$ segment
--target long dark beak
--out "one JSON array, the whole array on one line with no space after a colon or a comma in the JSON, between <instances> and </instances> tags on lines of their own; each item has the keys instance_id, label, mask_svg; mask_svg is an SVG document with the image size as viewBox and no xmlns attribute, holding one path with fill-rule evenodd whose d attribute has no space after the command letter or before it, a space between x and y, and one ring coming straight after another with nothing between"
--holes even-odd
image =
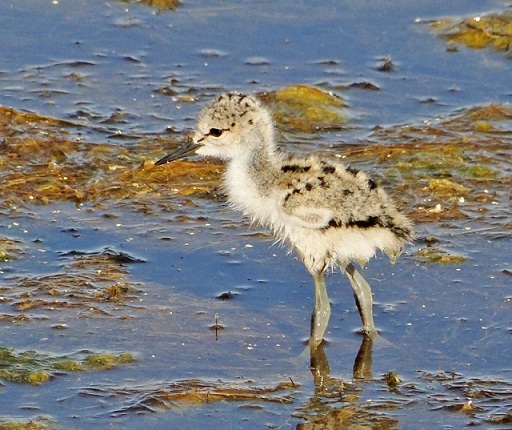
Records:
<instances>
[{"instance_id":1,"label":"long dark beak","mask_svg":"<svg viewBox=\"0 0 512 430\"><path fill-rule=\"evenodd\" d=\"M191 141L187 143L178 147L175 151L159 160L154 165L157 166L165 164L194 154L202 145Z\"/></svg>"}]
</instances>

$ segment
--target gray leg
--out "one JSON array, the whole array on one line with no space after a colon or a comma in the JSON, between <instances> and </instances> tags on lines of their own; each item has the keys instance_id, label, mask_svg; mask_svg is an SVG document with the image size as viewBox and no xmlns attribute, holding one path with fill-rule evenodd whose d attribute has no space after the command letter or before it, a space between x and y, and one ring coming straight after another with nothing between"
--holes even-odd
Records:
<instances>
[{"instance_id":1,"label":"gray leg","mask_svg":"<svg viewBox=\"0 0 512 430\"><path fill-rule=\"evenodd\" d=\"M358 271L354 267L350 262L345 269L345 273L349 279L354 292L356 302L363 324L364 333L372 337L377 334L373 319L373 301L371 289L369 285Z\"/></svg>"},{"instance_id":2,"label":"gray leg","mask_svg":"<svg viewBox=\"0 0 512 430\"><path fill-rule=\"evenodd\" d=\"M331 311L324 278L323 273L315 274L313 276L315 288L315 305L312 317L311 325L310 346L316 348L321 343L329 321Z\"/></svg>"}]
</instances>

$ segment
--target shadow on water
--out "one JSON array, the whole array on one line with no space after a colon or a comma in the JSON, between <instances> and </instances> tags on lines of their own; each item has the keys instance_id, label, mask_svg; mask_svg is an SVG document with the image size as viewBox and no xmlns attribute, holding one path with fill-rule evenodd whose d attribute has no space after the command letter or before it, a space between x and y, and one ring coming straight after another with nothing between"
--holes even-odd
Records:
<instances>
[{"instance_id":1,"label":"shadow on water","mask_svg":"<svg viewBox=\"0 0 512 430\"><path fill-rule=\"evenodd\" d=\"M433 5L429 1L362 4L327 2L322 8L295 2L218 4L214 2L54 2L50 5L13 3L3 7L0 113L0 427L5 428L224 428L417 428L479 426L507 429L512 420L511 333L511 239L512 115L508 71L506 20L502 2L480 0ZM301 262L272 244L272 238L227 208L219 182L224 167L214 160L183 162L156 168L153 162L185 140L200 107L223 90L235 88L257 93L272 108L283 144L294 152L320 151L369 172L404 207L416 223L419 236L394 267L377 257L363 271L373 288L375 319L382 337L373 342L358 334L360 320L349 289L338 272L327 274L332 311L326 342L312 352L301 341L308 333L314 290Z\"/></svg>"}]
</instances>

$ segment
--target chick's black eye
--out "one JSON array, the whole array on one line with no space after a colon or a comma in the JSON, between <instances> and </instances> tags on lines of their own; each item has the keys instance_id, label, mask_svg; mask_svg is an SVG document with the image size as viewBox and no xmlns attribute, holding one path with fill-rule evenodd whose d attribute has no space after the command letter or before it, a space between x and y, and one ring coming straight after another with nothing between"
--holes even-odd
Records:
<instances>
[{"instance_id":1,"label":"chick's black eye","mask_svg":"<svg viewBox=\"0 0 512 430\"><path fill-rule=\"evenodd\" d=\"M209 135L213 136L214 137L220 137L222 135L223 131L223 130L216 128L211 128L209 131Z\"/></svg>"}]
</instances>

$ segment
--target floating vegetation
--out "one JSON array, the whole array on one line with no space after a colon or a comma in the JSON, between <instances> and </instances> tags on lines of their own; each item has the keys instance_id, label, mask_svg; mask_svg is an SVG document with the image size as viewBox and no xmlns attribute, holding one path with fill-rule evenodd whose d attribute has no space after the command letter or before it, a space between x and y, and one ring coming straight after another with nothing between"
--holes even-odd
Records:
<instances>
[{"instance_id":1,"label":"floating vegetation","mask_svg":"<svg viewBox=\"0 0 512 430\"><path fill-rule=\"evenodd\" d=\"M362 402L359 397L341 391L337 394L322 398L316 395L293 415L306 421L296 429L337 428L371 428L386 429L399 427L399 421L394 418L400 411L404 412L410 407L414 408L420 403L429 404L432 410L460 414L467 417L467 426L492 425L510 425L512 421L512 382L494 379L468 378L454 371L434 373L420 371L414 380L403 381L393 372L388 373L380 380L374 382L381 387L375 387L382 395L372 396L371 401ZM437 415L435 419L443 419Z\"/></svg>"},{"instance_id":2,"label":"floating vegetation","mask_svg":"<svg viewBox=\"0 0 512 430\"><path fill-rule=\"evenodd\" d=\"M452 45L461 44L473 49L481 49L489 47L498 51L509 52L512 45L512 12L508 11L500 14L496 13L492 13L479 16L470 17L458 22L449 19L445 19L433 22L431 25L439 34L443 38L447 40Z\"/></svg>"},{"instance_id":3,"label":"floating vegetation","mask_svg":"<svg viewBox=\"0 0 512 430\"><path fill-rule=\"evenodd\" d=\"M22 253L20 247L21 242L17 240L13 240L5 237L0 237L0 262L6 262L11 261L16 259L18 254Z\"/></svg>"},{"instance_id":4,"label":"floating vegetation","mask_svg":"<svg viewBox=\"0 0 512 430\"><path fill-rule=\"evenodd\" d=\"M342 114L346 105L342 99L318 88L305 85L292 85L278 90L274 92L261 94L260 98L271 107L274 118L281 127L288 131L296 132L309 133L319 130L332 129L342 129L343 125L346 121L346 116Z\"/></svg>"},{"instance_id":5,"label":"floating vegetation","mask_svg":"<svg viewBox=\"0 0 512 430\"><path fill-rule=\"evenodd\" d=\"M160 12L168 10L173 10L177 8L177 7L181 5L181 1L177 0L121 0L125 3L138 3L148 5L148 6L157 8Z\"/></svg>"},{"instance_id":6,"label":"floating vegetation","mask_svg":"<svg viewBox=\"0 0 512 430\"><path fill-rule=\"evenodd\" d=\"M467 195L471 190L467 187L444 178L440 179L434 179L436 178L430 180L428 187L437 195L440 196L451 197L455 196L457 197Z\"/></svg>"},{"instance_id":7,"label":"floating vegetation","mask_svg":"<svg viewBox=\"0 0 512 430\"><path fill-rule=\"evenodd\" d=\"M95 371L112 369L124 364L134 363L135 359L131 353L97 353L85 352L62 356L55 356L47 354L42 354L35 351L28 351L18 352L11 348L0 347L0 379L12 382L34 385L38 385L47 382L61 372Z\"/></svg>"},{"instance_id":8,"label":"floating vegetation","mask_svg":"<svg viewBox=\"0 0 512 430\"><path fill-rule=\"evenodd\" d=\"M501 229L512 221L508 204L508 191L512 184L512 111L511 107L504 105L492 105L462 110L457 114L434 123L421 126L411 125L376 129L370 139L379 143L371 144L365 143L342 152L341 157L347 161L357 162L375 171L375 162L380 166L375 176L380 176L382 181L395 188L397 199L409 204L412 218L417 222L441 221L463 219L477 219L487 214L486 221ZM483 133L475 130L475 125L483 121L489 122L493 131Z\"/></svg>"},{"instance_id":9,"label":"floating vegetation","mask_svg":"<svg viewBox=\"0 0 512 430\"><path fill-rule=\"evenodd\" d=\"M81 309L81 316L109 315L111 310L115 309L117 315L120 307L129 306L132 310L139 299L140 290L136 289L129 280L127 274L126 264L142 262L142 260L125 253L108 248L98 252L81 252L73 251L62 255L65 259L61 272L47 275L26 277L18 277L15 287L11 290L6 290L5 295L15 311L22 312L37 309L42 309L52 312L67 308Z\"/></svg>"},{"instance_id":10,"label":"floating vegetation","mask_svg":"<svg viewBox=\"0 0 512 430\"><path fill-rule=\"evenodd\" d=\"M466 261L466 258L460 255L455 255L447 251L433 246L430 246L425 248L419 249L414 255L415 258L424 263L437 264L451 264L462 263Z\"/></svg>"},{"instance_id":11,"label":"floating vegetation","mask_svg":"<svg viewBox=\"0 0 512 430\"><path fill-rule=\"evenodd\" d=\"M128 147L117 144L98 144L73 141L68 139L66 128L73 127L69 123L42 116L20 113L12 109L0 107L0 138L4 138L0 155L0 178L3 184L0 208L22 207L28 204L50 204L60 201L71 201L77 204L105 200L119 200L121 205L126 206L126 199L133 199L133 203L138 207L146 207L145 197L152 202L158 190L168 192L169 184L179 180L183 185L182 194L188 195L209 189L206 185L219 179L221 169L213 164L203 165L188 162L174 163L164 168L153 168L153 163L147 161L147 156L156 159L169 147L175 147L179 142L171 139L157 139L139 140L134 146Z\"/></svg>"},{"instance_id":12,"label":"floating vegetation","mask_svg":"<svg viewBox=\"0 0 512 430\"><path fill-rule=\"evenodd\" d=\"M55 428L55 423L49 419L45 417L38 417L30 420L13 418L4 417L0 417L0 430L42 430L51 429Z\"/></svg>"},{"instance_id":13,"label":"floating vegetation","mask_svg":"<svg viewBox=\"0 0 512 430\"><path fill-rule=\"evenodd\" d=\"M472 421L477 420L481 423L509 425L512 423L512 382L492 379L466 378L457 372L441 372L437 373L421 372L420 378L430 384L437 383L442 389L441 393L431 386L428 396L428 403L436 410L445 410L451 412L466 414Z\"/></svg>"},{"instance_id":14,"label":"floating vegetation","mask_svg":"<svg viewBox=\"0 0 512 430\"><path fill-rule=\"evenodd\" d=\"M389 388L394 389L401 384L402 381L396 373L391 371L391 372L386 373L383 378Z\"/></svg>"},{"instance_id":15,"label":"floating vegetation","mask_svg":"<svg viewBox=\"0 0 512 430\"><path fill-rule=\"evenodd\" d=\"M116 400L122 403L123 407L109 413L113 416L122 416L130 413L161 412L172 409L184 404L202 404L223 401L270 402L289 404L293 402L292 394L282 394L294 390L299 386L292 382L282 382L270 387L256 387L249 383L245 384L220 381L213 382L196 379L192 379L144 386L91 386L79 390L79 395L109 399L109 401Z\"/></svg>"}]
</instances>

